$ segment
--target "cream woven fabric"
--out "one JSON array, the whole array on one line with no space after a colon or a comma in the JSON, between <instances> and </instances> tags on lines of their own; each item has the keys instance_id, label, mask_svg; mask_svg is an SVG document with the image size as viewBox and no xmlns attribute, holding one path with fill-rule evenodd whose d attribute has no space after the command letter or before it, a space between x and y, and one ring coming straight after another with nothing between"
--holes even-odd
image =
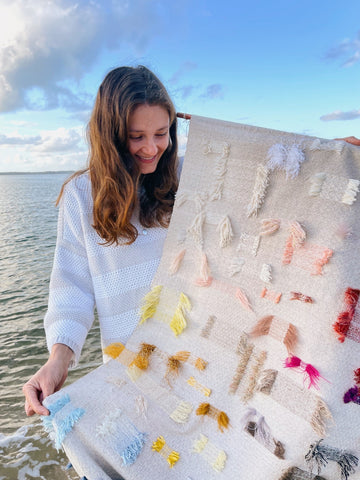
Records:
<instances>
[{"instance_id":1,"label":"cream woven fabric","mask_svg":"<svg viewBox=\"0 0 360 480\"><path fill-rule=\"evenodd\" d=\"M142 320L126 345L115 345L107 351L109 362L45 400L52 413L45 425L57 442L62 444L79 475L92 480L124 478L128 480L175 479L199 480L220 478L245 480L360 479L360 468L356 466L360 451L360 398L354 372L360 367L360 305L359 218L360 149L339 141L331 141L192 116L179 191L160 265L142 309Z\"/></svg>"}]
</instances>

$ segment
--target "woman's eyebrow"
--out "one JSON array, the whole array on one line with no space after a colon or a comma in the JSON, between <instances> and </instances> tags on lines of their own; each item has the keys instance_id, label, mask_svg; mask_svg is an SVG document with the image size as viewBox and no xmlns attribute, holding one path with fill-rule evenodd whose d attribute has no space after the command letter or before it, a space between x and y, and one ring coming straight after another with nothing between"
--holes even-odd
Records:
<instances>
[{"instance_id":1,"label":"woman's eyebrow","mask_svg":"<svg viewBox=\"0 0 360 480\"><path fill-rule=\"evenodd\" d=\"M140 129L139 130L135 129L134 129L129 129L129 132L134 132L139 133L145 131ZM168 125L161 127L156 130L157 131L159 131L164 130L169 128L169 125Z\"/></svg>"}]
</instances>

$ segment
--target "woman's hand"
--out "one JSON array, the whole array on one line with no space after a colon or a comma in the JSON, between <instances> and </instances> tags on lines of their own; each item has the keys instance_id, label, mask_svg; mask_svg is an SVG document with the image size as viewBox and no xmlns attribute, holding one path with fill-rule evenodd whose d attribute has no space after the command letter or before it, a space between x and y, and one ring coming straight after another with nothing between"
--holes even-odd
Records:
<instances>
[{"instance_id":1,"label":"woman's hand","mask_svg":"<svg viewBox=\"0 0 360 480\"><path fill-rule=\"evenodd\" d=\"M73 356L73 351L67 346L63 344L55 344L52 348L50 356L48 360L23 387L23 392L25 396L25 409L26 415L31 416L36 413L40 415L49 415L49 411L42 405L42 401L48 396L60 389L64 383L67 377L69 365Z\"/></svg>"},{"instance_id":2,"label":"woman's hand","mask_svg":"<svg viewBox=\"0 0 360 480\"><path fill-rule=\"evenodd\" d=\"M348 136L350 137L340 138L335 139L338 140L342 140L347 142L348 143L358 146L360 146L360 139L357 139L359 138L352 136Z\"/></svg>"}]
</instances>

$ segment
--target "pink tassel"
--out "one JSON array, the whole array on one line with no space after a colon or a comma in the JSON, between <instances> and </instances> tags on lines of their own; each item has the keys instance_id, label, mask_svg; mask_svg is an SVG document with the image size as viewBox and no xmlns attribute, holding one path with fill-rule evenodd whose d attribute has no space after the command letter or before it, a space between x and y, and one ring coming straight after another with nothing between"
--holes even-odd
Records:
<instances>
[{"instance_id":1,"label":"pink tassel","mask_svg":"<svg viewBox=\"0 0 360 480\"><path fill-rule=\"evenodd\" d=\"M210 269L208 263L207 257L205 253L203 253L200 271L200 276L195 280L195 284L202 287L206 287L210 286L214 278L210 276Z\"/></svg>"},{"instance_id":2,"label":"pink tassel","mask_svg":"<svg viewBox=\"0 0 360 480\"><path fill-rule=\"evenodd\" d=\"M181 264L183 259L186 252L186 249L182 249L176 256L173 261L171 265L170 264L169 273L172 275L176 273L180 267Z\"/></svg>"},{"instance_id":3,"label":"pink tassel","mask_svg":"<svg viewBox=\"0 0 360 480\"><path fill-rule=\"evenodd\" d=\"M304 375L304 382L308 379L308 388L315 387L313 388L320 389L318 384L320 379L324 379L320 374L318 370L313 366L304 362L298 357L294 356L289 356L284 362L284 368L298 368Z\"/></svg>"},{"instance_id":4,"label":"pink tassel","mask_svg":"<svg viewBox=\"0 0 360 480\"><path fill-rule=\"evenodd\" d=\"M244 292L239 288L237 288L235 294L236 297L241 303L244 308L249 311L253 311L253 310L249 301Z\"/></svg>"}]
</instances>

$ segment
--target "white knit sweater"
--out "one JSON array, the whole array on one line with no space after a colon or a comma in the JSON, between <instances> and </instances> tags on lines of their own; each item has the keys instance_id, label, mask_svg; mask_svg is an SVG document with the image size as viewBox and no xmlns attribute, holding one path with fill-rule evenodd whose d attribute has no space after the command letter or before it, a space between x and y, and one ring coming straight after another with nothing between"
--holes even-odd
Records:
<instances>
[{"instance_id":1,"label":"white knit sweater","mask_svg":"<svg viewBox=\"0 0 360 480\"><path fill-rule=\"evenodd\" d=\"M138 215L133 216L132 221L139 233L138 237L132 245L99 245L104 242L92 226L92 215L93 205L89 175L85 173L69 182L66 186L60 204L57 242L51 278L48 309L44 322L49 352L55 343L67 344L75 353L75 365L78 361L85 339L94 319L94 306L98 312L103 346L116 342L126 342L138 322L138 310L141 298L146 294L159 263L167 230L160 227L144 229L138 221Z\"/></svg>"}]
</instances>

